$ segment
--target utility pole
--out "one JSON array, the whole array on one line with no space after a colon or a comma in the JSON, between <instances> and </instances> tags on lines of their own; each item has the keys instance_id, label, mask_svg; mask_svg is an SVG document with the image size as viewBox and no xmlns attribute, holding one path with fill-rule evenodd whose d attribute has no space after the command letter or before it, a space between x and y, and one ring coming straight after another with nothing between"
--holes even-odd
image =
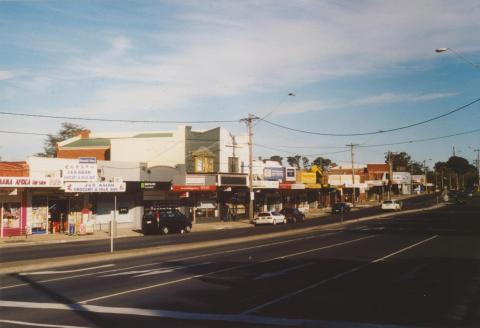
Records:
<instances>
[{"instance_id":1,"label":"utility pole","mask_svg":"<svg viewBox=\"0 0 480 328\"><path fill-rule=\"evenodd\" d=\"M249 158L249 214L248 216L249 220L253 220L254 214L253 204L254 204L253 180L253 141L252 143L253 135L253 120L258 118L250 113L247 118L240 120L246 122L248 130L248 136Z\"/></svg>"},{"instance_id":2,"label":"utility pole","mask_svg":"<svg viewBox=\"0 0 480 328\"><path fill-rule=\"evenodd\" d=\"M358 146L358 144L354 144L353 143L346 145L346 146L350 147L351 153L351 162L352 168L351 166L352 172L352 202L355 207L356 190L355 185L354 162L354 147L357 146Z\"/></svg>"},{"instance_id":3,"label":"utility pole","mask_svg":"<svg viewBox=\"0 0 480 328\"><path fill-rule=\"evenodd\" d=\"M393 182L393 169L392 158L392 154L389 150L388 154L389 172L389 183L388 196L388 200L391 200L391 190Z\"/></svg>"},{"instance_id":4,"label":"utility pole","mask_svg":"<svg viewBox=\"0 0 480 328\"><path fill-rule=\"evenodd\" d=\"M426 160L424 160L423 163L424 167L425 181L425 193L427 193L427 171Z\"/></svg>"},{"instance_id":5,"label":"utility pole","mask_svg":"<svg viewBox=\"0 0 480 328\"><path fill-rule=\"evenodd\" d=\"M476 164L478 177L477 186L477 191L480 192L480 149L476 148L478 149L474 149L474 153L475 151L477 154Z\"/></svg>"}]
</instances>

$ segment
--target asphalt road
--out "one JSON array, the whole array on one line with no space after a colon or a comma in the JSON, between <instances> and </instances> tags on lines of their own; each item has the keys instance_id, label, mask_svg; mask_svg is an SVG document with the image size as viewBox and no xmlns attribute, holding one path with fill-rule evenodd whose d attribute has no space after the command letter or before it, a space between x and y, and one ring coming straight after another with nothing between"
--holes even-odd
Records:
<instances>
[{"instance_id":1,"label":"asphalt road","mask_svg":"<svg viewBox=\"0 0 480 328\"><path fill-rule=\"evenodd\" d=\"M480 198L469 198L466 205L454 205L415 214L399 214L393 218L355 223L333 230L313 230L293 236L179 253L136 258L30 272L22 272L1 276L0 299L0 326L11 327L40 325L46 327L231 327L302 326L323 327L480 326Z\"/></svg>"},{"instance_id":2,"label":"asphalt road","mask_svg":"<svg viewBox=\"0 0 480 328\"><path fill-rule=\"evenodd\" d=\"M242 237L281 231L324 225L340 221L340 214L328 216L309 220L301 224L290 224L286 226L264 226L253 229L247 228L216 231L207 231L181 235L177 234L167 235L150 235L137 237L121 238L115 239L115 251L147 248L204 241L227 239L237 237ZM12 248L7 248L0 250L0 263L24 260L30 260L55 257L65 257L84 254L93 254L102 253L110 250L110 243L109 239L99 240L81 241L72 243L52 244L25 246ZM427 206L436 203L436 197L431 195L423 195L416 197L410 198L403 201L403 209L408 210ZM344 215L344 221L354 220L358 218L382 213L381 209L378 207L364 208Z\"/></svg>"}]
</instances>

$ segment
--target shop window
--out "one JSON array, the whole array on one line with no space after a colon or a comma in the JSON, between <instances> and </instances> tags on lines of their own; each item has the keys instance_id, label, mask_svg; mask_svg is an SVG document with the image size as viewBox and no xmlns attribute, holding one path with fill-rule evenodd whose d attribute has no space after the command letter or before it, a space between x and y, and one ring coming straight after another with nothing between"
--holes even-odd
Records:
<instances>
[{"instance_id":1,"label":"shop window","mask_svg":"<svg viewBox=\"0 0 480 328\"><path fill-rule=\"evenodd\" d=\"M20 228L21 226L21 204L19 203L4 203L3 206L3 218L2 216L3 223L3 227L8 228Z\"/></svg>"},{"instance_id":2,"label":"shop window","mask_svg":"<svg viewBox=\"0 0 480 328\"><path fill-rule=\"evenodd\" d=\"M228 160L229 173L237 173L239 170L239 165L238 157L229 157Z\"/></svg>"},{"instance_id":3,"label":"shop window","mask_svg":"<svg viewBox=\"0 0 480 328\"><path fill-rule=\"evenodd\" d=\"M209 156L195 156L195 172L200 173L207 173L214 172L214 158Z\"/></svg>"}]
</instances>

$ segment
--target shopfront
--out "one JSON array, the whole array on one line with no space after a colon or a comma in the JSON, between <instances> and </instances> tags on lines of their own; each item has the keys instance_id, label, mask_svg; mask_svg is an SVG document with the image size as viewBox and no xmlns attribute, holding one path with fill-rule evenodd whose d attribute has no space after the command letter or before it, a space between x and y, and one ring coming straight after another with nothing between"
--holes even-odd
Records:
<instances>
[{"instance_id":1,"label":"shopfront","mask_svg":"<svg viewBox=\"0 0 480 328\"><path fill-rule=\"evenodd\" d=\"M0 211L1 225L0 229L1 233L1 237L8 236L22 235L26 233L27 210L25 193L17 189L14 191L6 191L4 190L0 191Z\"/></svg>"}]
</instances>

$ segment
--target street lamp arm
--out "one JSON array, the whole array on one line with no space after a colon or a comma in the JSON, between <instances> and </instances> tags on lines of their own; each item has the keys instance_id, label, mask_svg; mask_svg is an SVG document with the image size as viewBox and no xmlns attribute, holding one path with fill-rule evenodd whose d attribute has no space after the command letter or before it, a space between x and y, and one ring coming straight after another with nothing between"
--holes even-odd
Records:
<instances>
[{"instance_id":1,"label":"street lamp arm","mask_svg":"<svg viewBox=\"0 0 480 328\"><path fill-rule=\"evenodd\" d=\"M451 52L460 58L465 62L469 64L478 69L480 69L480 64L475 63L470 60L461 54L454 50L450 48L439 48L435 49L435 52L440 53L447 51L449 51Z\"/></svg>"}]
</instances>

